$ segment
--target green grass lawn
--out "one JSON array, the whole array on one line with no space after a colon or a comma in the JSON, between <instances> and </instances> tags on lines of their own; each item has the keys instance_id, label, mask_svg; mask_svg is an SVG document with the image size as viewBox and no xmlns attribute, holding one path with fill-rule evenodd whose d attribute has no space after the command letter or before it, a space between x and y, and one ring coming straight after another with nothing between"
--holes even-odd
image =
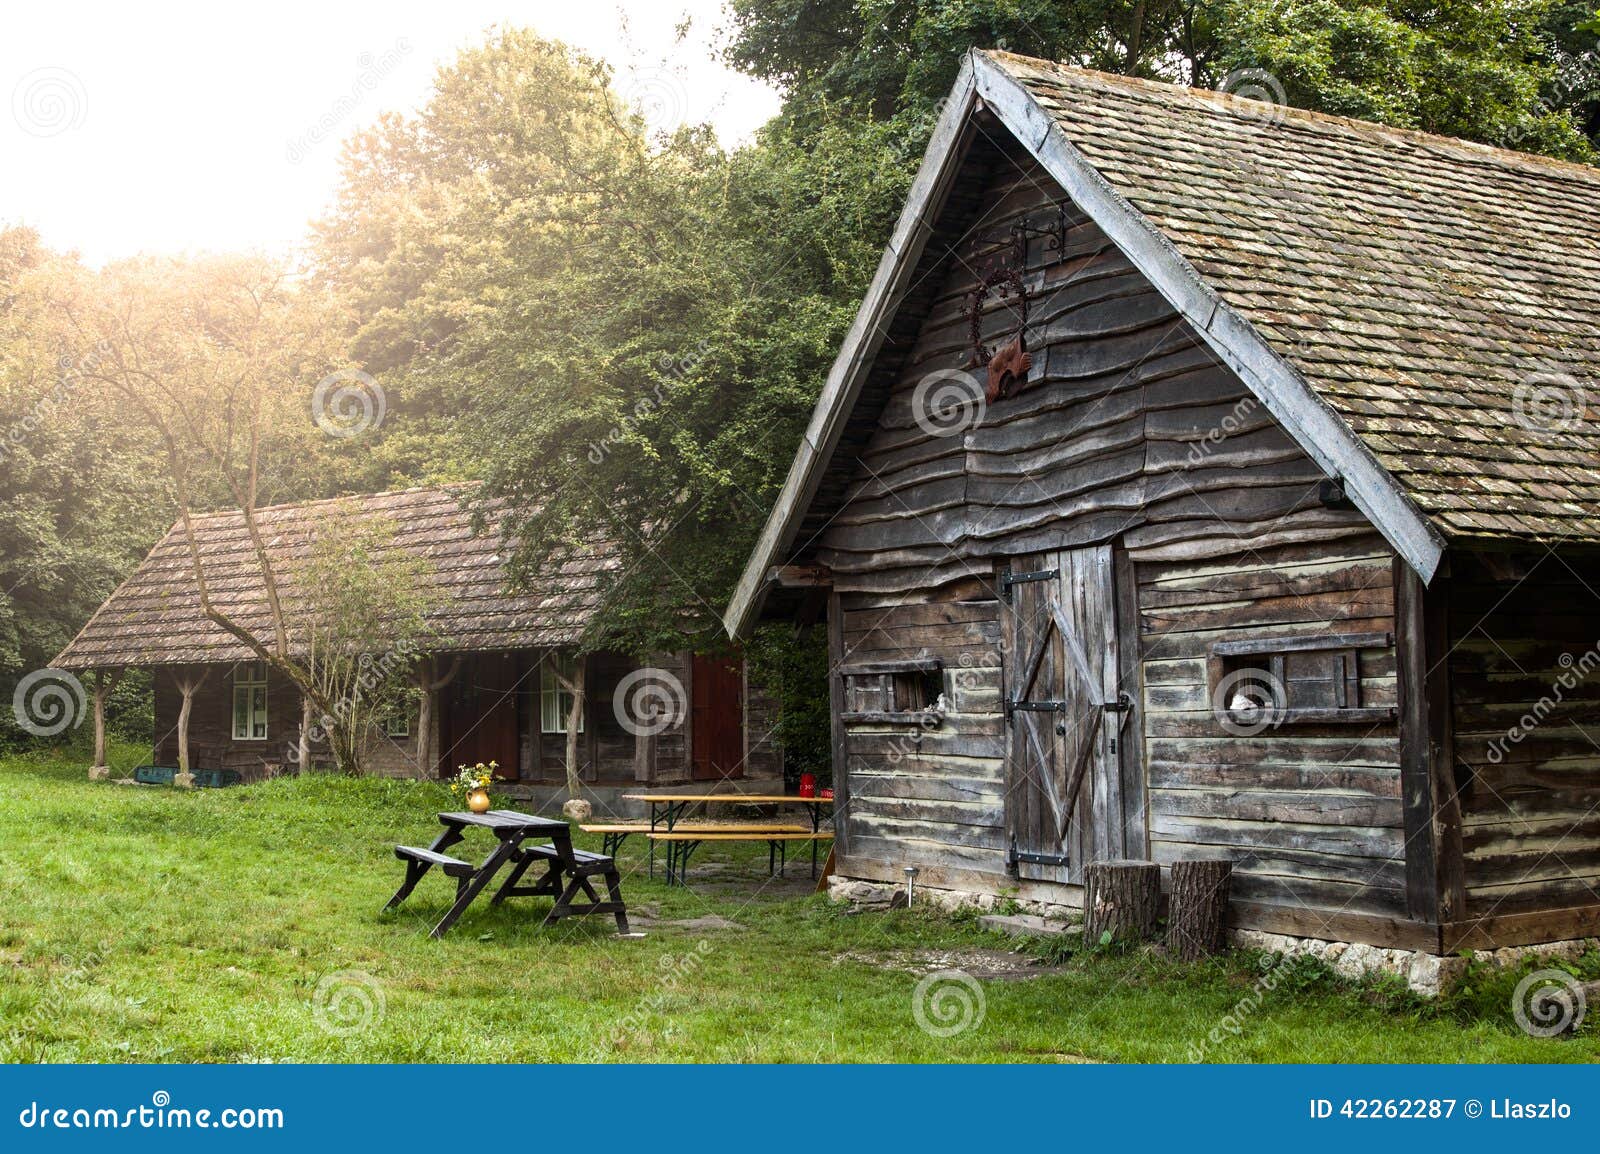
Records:
<instances>
[{"instance_id":1,"label":"green grass lawn","mask_svg":"<svg viewBox=\"0 0 1600 1154\"><path fill-rule=\"evenodd\" d=\"M723 865L689 890L671 890L643 875L641 845L622 850L626 899L655 921L644 940L617 940L609 917L539 927L546 899L476 904L442 943L426 936L454 887L430 876L398 916L379 913L402 873L391 846L431 838L449 795L439 786L321 776L197 793L87 782L81 757L35 755L0 761L0 1056L12 1061L1000 1061L1183 1061L1197 1043L1216 1061L1595 1061L1600 1046L1591 1024L1573 1039L1526 1038L1510 1017L1511 975L1481 975L1468 993L1428 1006L1382 984L1348 985L1304 966L1257 999L1262 958L1243 955L1192 968L1145 952L1034 961L969 919L920 911L850 914L799 887L767 884L764 849L703 850L695 862ZM920 1029L914 1013L920 974L943 968L985 971L994 962L1031 976L976 980L983 1016L949 1038ZM932 1025L971 992L952 983L931 999ZM742 928L678 925L713 914ZM117 764L125 772L138 755L129 749Z\"/></svg>"}]
</instances>

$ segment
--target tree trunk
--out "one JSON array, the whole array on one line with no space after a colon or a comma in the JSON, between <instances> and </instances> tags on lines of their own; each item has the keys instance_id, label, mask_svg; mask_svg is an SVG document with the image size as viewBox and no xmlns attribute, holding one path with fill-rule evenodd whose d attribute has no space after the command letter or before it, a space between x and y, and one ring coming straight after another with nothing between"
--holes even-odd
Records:
<instances>
[{"instance_id":1,"label":"tree trunk","mask_svg":"<svg viewBox=\"0 0 1600 1154\"><path fill-rule=\"evenodd\" d=\"M1155 935L1160 899L1160 867L1151 861L1106 861L1091 863L1085 867L1084 943L1090 946L1098 944L1109 930L1111 941L1134 942L1152 939Z\"/></svg>"},{"instance_id":2,"label":"tree trunk","mask_svg":"<svg viewBox=\"0 0 1600 1154\"><path fill-rule=\"evenodd\" d=\"M93 763L89 771L89 779L94 780L106 780L109 776L105 709L108 699L120 679L122 670L96 670L93 687L94 727L94 746Z\"/></svg>"},{"instance_id":3,"label":"tree trunk","mask_svg":"<svg viewBox=\"0 0 1600 1154\"><path fill-rule=\"evenodd\" d=\"M432 732L434 699L433 676L434 662L432 658L423 660L419 667L419 696L417 722L415 775L418 779L426 780L434 776L432 745Z\"/></svg>"},{"instance_id":4,"label":"tree trunk","mask_svg":"<svg viewBox=\"0 0 1600 1154\"><path fill-rule=\"evenodd\" d=\"M461 667L461 658L457 655L444 675L436 677L437 658L426 658L419 664L419 684L420 694L418 714L417 753L417 776L424 780L430 780L437 776L437 757L433 749L433 724L435 696L455 679Z\"/></svg>"},{"instance_id":5,"label":"tree trunk","mask_svg":"<svg viewBox=\"0 0 1600 1154\"><path fill-rule=\"evenodd\" d=\"M302 707L297 749L297 771L303 773L311 769L311 734L313 729L314 707L311 698L302 692Z\"/></svg>"},{"instance_id":6,"label":"tree trunk","mask_svg":"<svg viewBox=\"0 0 1600 1154\"><path fill-rule=\"evenodd\" d=\"M178 747L179 773L175 775L173 784L181 788L193 788L195 781L191 766L189 743L189 725L194 697L208 675L209 671L196 677L189 674L180 674L175 678L182 698L178 720Z\"/></svg>"},{"instance_id":7,"label":"tree trunk","mask_svg":"<svg viewBox=\"0 0 1600 1154\"><path fill-rule=\"evenodd\" d=\"M572 704L567 717L566 734L566 783L570 799L563 805L563 813L574 820L583 821L592 815L592 807L583 797L578 757L580 730L583 721L586 675L586 659L581 656L574 663L574 674L572 680L557 677L562 686L572 696Z\"/></svg>"},{"instance_id":8,"label":"tree trunk","mask_svg":"<svg viewBox=\"0 0 1600 1154\"><path fill-rule=\"evenodd\" d=\"M1195 960L1223 952L1226 946L1226 928L1232 861L1220 859L1175 861L1171 868L1171 887L1168 934L1170 948L1182 959Z\"/></svg>"},{"instance_id":9,"label":"tree trunk","mask_svg":"<svg viewBox=\"0 0 1600 1154\"><path fill-rule=\"evenodd\" d=\"M579 742L584 713L585 675L585 662L580 659L575 665L574 677L569 684L572 701L567 718L566 731L566 783L570 798L576 799L581 796L582 788L578 758Z\"/></svg>"}]
</instances>

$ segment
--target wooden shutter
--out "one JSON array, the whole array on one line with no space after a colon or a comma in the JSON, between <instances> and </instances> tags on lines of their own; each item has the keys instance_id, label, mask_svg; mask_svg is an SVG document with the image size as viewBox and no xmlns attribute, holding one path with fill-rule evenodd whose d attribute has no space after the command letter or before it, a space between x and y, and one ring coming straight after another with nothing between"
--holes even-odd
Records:
<instances>
[{"instance_id":1,"label":"wooden shutter","mask_svg":"<svg viewBox=\"0 0 1600 1154\"><path fill-rule=\"evenodd\" d=\"M1114 589L1109 545L1012 558L1002 582L1006 606L1005 694L1008 732L1006 813L1012 869L1022 879L1079 883L1085 862L1119 856L1123 838L1117 739L1131 702L1119 691Z\"/></svg>"}]
</instances>

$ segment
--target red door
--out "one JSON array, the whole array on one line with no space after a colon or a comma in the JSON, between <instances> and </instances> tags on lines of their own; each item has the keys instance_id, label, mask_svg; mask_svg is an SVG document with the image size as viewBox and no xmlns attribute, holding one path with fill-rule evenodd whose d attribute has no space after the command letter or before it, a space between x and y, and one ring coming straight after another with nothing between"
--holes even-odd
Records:
<instances>
[{"instance_id":1,"label":"red door","mask_svg":"<svg viewBox=\"0 0 1600 1154\"><path fill-rule=\"evenodd\" d=\"M739 653L718 656L694 655L691 670L692 719L692 775L695 780L715 780L743 776L744 740L742 721L743 663Z\"/></svg>"},{"instance_id":2,"label":"red door","mask_svg":"<svg viewBox=\"0 0 1600 1154\"><path fill-rule=\"evenodd\" d=\"M453 775L458 765L498 762L497 778L515 781L519 776L520 732L518 706L519 663L515 655L478 655L468 660L446 690L447 703L443 713L443 742L442 771L445 776Z\"/></svg>"}]
</instances>

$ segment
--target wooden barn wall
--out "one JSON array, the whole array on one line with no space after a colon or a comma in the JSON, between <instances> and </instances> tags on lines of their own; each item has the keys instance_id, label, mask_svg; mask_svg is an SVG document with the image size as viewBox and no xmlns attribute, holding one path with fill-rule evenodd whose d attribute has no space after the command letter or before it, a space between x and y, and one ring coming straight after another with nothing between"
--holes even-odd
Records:
<instances>
[{"instance_id":1,"label":"wooden barn wall","mask_svg":"<svg viewBox=\"0 0 1600 1154\"><path fill-rule=\"evenodd\" d=\"M1028 251L1030 386L988 406L980 422L956 435L937 436L918 425L912 404L928 374L969 366L968 295L1013 221L1051 217L1060 191L1031 160L1014 154L966 177L983 184L981 220L940 269L913 345L889 360L891 379L867 387L888 397L878 409L852 418L876 424L856 433L843 502L825 530L794 557L831 567L848 662L935 656L943 661L952 710L937 729L918 735L901 726L840 725L849 777L840 840L844 873L894 880L905 863L1014 887L1004 875L1004 732L998 601L984 587L1000 557L1113 541L1132 564L1139 600L1137 634L1147 684L1130 688L1141 703L1151 786L1147 820L1150 852L1160 860L1222 853L1238 861L1240 899L1273 909L1404 916L1398 741L1394 724L1298 726L1255 739L1223 734L1204 700L1205 647L1212 639L1393 628L1392 553L1357 511L1324 502L1319 470L1093 223L1070 206L1067 242L1060 255L1034 240ZM1388 647L1360 653L1361 686L1375 704L1395 702L1395 658ZM1009 302L991 299L981 322L987 344L1004 340L1017 321Z\"/></svg>"},{"instance_id":2,"label":"wooden barn wall","mask_svg":"<svg viewBox=\"0 0 1600 1154\"><path fill-rule=\"evenodd\" d=\"M1233 896L1242 902L1304 909L1304 934L1331 936L1321 912L1405 916L1405 861L1397 722L1289 724L1248 737L1227 732L1213 713L1206 656L1214 643L1271 637L1394 632L1393 552L1374 534L1331 542L1274 547L1220 560L1142 562L1136 565L1150 856L1164 864L1187 858L1226 856L1235 862ZM1398 698L1393 644L1356 651L1362 705L1395 706Z\"/></svg>"},{"instance_id":3,"label":"wooden barn wall","mask_svg":"<svg viewBox=\"0 0 1600 1154\"><path fill-rule=\"evenodd\" d=\"M268 674L268 735L265 741L235 741L232 735L233 665L217 666L195 696L189 725L191 757L194 767L236 769L247 780L259 780L276 768L295 768L289 752L297 747L301 713L300 694L279 675ZM155 737L153 753L155 765L178 765L177 719L182 700L169 669L157 669L154 678ZM416 735L396 739L375 733L368 752L370 770L380 776L415 777ZM312 766L331 766L332 759L325 743L312 745Z\"/></svg>"},{"instance_id":4,"label":"wooden barn wall","mask_svg":"<svg viewBox=\"0 0 1600 1154\"><path fill-rule=\"evenodd\" d=\"M624 655L604 652L591 655L586 670L586 730L579 744L580 773L587 782L630 783L635 780L635 737L620 725L613 707L613 696L618 685L640 663ZM557 784L565 779L566 734L542 732L540 705L541 678L536 655L530 653L527 665L528 673L521 683L522 780ZM656 781L684 781L688 777L686 732L679 726L656 735ZM654 654L649 664L683 680L688 677L689 657L688 653Z\"/></svg>"},{"instance_id":5,"label":"wooden barn wall","mask_svg":"<svg viewBox=\"0 0 1600 1154\"><path fill-rule=\"evenodd\" d=\"M752 673L748 661L745 665L744 730L745 738L744 777L754 779L780 779L785 777L784 752L774 737L780 704L777 694Z\"/></svg>"},{"instance_id":6,"label":"wooden barn wall","mask_svg":"<svg viewBox=\"0 0 1600 1154\"><path fill-rule=\"evenodd\" d=\"M1490 567L1469 557L1456 557L1448 584L1449 675L1456 780L1459 788L1468 918L1509 917L1600 903L1600 596L1600 564L1548 555L1515 576L1491 575Z\"/></svg>"},{"instance_id":7,"label":"wooden barn wall","mask_svg":"<svg viewBox=\"0 0 1600 1154\"><path fill-rule=\"evenodd\" d=\"M878 863L895 874L907 864L926 870L972 872L1004 880L1006 861L1004 826L1004 723L1001 709L1000 606L988 585L974 581L945 586L926 600L890 601L863 594L841 601L845 661L852 664L920 658L937 659L942 665L940 679L950 708L937 728L881 724L850 725L845 732L848 797L836 820L844 826L841 841L851 861Z\"/></svg>"},{"instance_id":8,"label":"wooden barn wall","mask_svg":"<svg viewBox=\"0 0 1600 1154\"><path fill-rule=\"evenodd\" d=\"M992 572L992 557L1120 539L1150 556L1216 554L1338 534L1366 524L1353 510L1325 508L1319 498L1320 471L1097 227L1071 206L1064 252L1049 252L1043 239L1028 245L1029 346L1035 361L1026 390L988 405L976 427L942 437L918 424L915 403L932 395L930 373L968 369L971 346L967 302L980 273L1001 250L1011 222L1053 218L1058 189L1031 158L997 163L987 185L987 211L937 275L943 278L910 353L902 357L864 450L834 467L852 470L842 506L806 556L830 567L839 592L901 592ZM1018 322L1013 302L990 295L981 321L985 342L992 346L1007 338Z\"/></svg>"}]
</instances>

